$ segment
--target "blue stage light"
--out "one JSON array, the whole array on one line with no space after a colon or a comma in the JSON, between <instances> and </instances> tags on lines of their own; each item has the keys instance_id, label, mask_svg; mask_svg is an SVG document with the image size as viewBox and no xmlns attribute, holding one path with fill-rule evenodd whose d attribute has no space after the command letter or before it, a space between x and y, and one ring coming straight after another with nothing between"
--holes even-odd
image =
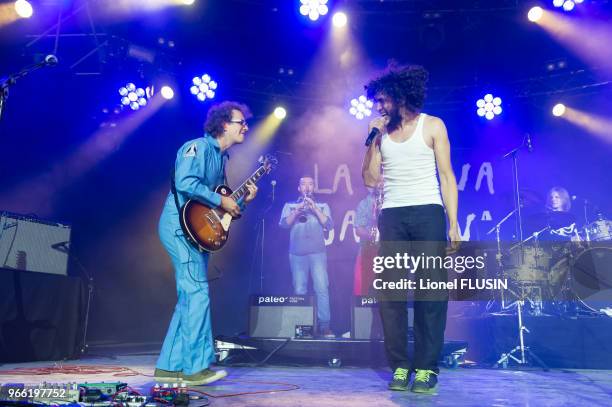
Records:
<instances>
[{"instance_id":1,"label":"blue stage light","mask_svg":"<svg viewBox=\"0 0 612 407\"><path fill-rule=\"evenodd\" d=\"M203 102L209 99L214 99L218 85L216 81L212 80L211 75L205 74L200 77L194 77L192 81L192 85L189 91L199 100Z\"/></svg>"},{"instance_id":2,"label":"blue stage light","mask_svg":"<svg viewBox=\"0 0 612 407\"><path fill-rule=\"evenodd\" d=\"M553 0L553 5L558 8L564 8L562 9L568 12L571 11L575 8L576 4L579 4L583 2L583 0Z\"/></svg>"},{"instance_id":3,"label":"blue stage light","mask_svg":"<svg viewBox=\"0 0 612 407\"><path fill-rule=\"evenodd\" d=\"M119 93L121 97L121 104L124 108L129 106L132 110L138 110L138 109L147 105L147 101L150 97L147 91L143 88L136 87L135 83L129 83L119 89Z\"/></svg>"},{"instance_id":4,"label":"blue stage light","mask_svg":"<svg viewBox=\"0 0 612 407\"><path fill-rule=\"evenodd\" d=\"M370 116L372 112L373 102L369 100L363 94L357 98L351 99L349 111L351 115L355 116L359 121L365 118Z\"/></svg>"},{"instance_id":5,"label":"blue stage light","mask_svg":"<svg viewBox=\"0 0 612 407\"><path fill-rule=\"evenodd\" d=\"M301 15L308 16L310 20L315 21L321 16L327 15L329 8L327 4L329 0L300 0L300 6L299 10Z\"/></svg>"},{"instance_id":6,"label":"blue stage light","mask_svg":"<svg viewBox=\"0 0 612 407\"><path fill-rule=\"evenodd\" d=\"M491 94L486 94L483 98L478 100L476 103L478 116L484 117L488 120L492 120L496 116L502 114L502 99L499 97L495 97Z\"/></svg>"}]
</instances>

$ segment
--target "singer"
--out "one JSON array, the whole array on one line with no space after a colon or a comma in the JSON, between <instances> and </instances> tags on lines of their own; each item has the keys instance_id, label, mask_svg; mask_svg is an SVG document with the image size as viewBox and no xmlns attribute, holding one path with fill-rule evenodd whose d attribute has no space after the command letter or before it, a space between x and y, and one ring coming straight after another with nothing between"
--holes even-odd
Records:
<instances>
[{"instance_id":1,"label":"singer","mask_svg":"<svg viewBox=\"0 0 612 407\"><path fill-rule=\"evenodd\" d=\"M380 116L370 123L368 134L375 137L367 149L361 173L367 187L375 187L381 178L383 182L384 198L378 222L381 244L380 255L395 256L390 243L405 242L413 250L429 255L444 255L447 237L445 210L449 225L448 233L453 249L457 249L460 240L457 223L458 195L456 181L451 165L449 140L444 122L439 118L421 112L425 100L428 72L421 66L390 66L386 73L368 83L366 87L368 98L373 99ZM411 373L416 373L411 390L418 393L435 393L439 371L437 364L444 341L448 296L446 292L434 294L418 289L414 294L414 335L415 345L414 360L409 360L407 349L407 295L382 291L378 292L386 355L394 374L389 386L390 390L408 390ZM424 269L417 272L415 278L446 282L446 271L442 269ZM397 270L390 270L397 277Z\"/></svg>"},{"instance_id":2,"label":"singer","mask_svg":"<svg viewBox=\"0 0 612 407\"><path fill-rule=\"evenodd\" d=\"M324 232L333 228L333 223L329 206L325 203L318 203L313 199L314 187L314 178L308 175L300 177L298 188L300 195L298 201L285 203L279 223L281 228L290 228L290 237L289 258L293 281L294 292L298 295L306 295L308 283L308 273L312 274L313 287L316 296L317 306L318 336L331 339L335 337L330 328L329 284L327 270L327 261Z\"/></svg>"}]
</instances>

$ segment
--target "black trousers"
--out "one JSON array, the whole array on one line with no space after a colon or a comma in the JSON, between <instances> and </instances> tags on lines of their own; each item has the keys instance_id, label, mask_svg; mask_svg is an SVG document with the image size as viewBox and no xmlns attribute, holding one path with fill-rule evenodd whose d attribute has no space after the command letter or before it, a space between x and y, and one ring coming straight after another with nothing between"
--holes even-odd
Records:
<instances>
[{"instance_id":1,"label":"black trousers","mask_svg":"<svg viewBox=\"0 0 612 407\"><path fill-rule=\"evenodd\" d=\"M408 350L408 315L407 311L408 291L393 294L381 293L379 305L384 334L385 351L390 367L394 370L398 367L439 371L437 365L444 342L444 335L448 302L447 292L437 292L432 295L426 290L415 290L414 295L414 359L409 361ZM383 209L378 221L381 240L380 256L395 256L399 247L407 248L411 255L439 256L444 257L446 244L446 219L443 206L433 204ZM425 269L418 269L413 275L416 280L424 277L433 281L446 281L446 271L441 267L433 267ZM393 274L392 280L400 274ZM396 273L388 270L384 273Z\"/></svg>"}]
</instances>

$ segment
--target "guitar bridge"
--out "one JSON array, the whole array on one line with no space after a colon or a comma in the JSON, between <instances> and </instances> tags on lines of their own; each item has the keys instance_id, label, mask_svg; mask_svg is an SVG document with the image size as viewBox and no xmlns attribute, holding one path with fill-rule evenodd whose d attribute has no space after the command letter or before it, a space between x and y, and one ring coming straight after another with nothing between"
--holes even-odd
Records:
<instances>
[{"instance_id":1,"label":"guitar bridge","mask_svg":"<svg viewBox=\"0 0 612 407\"><path fill-rule=\"evenodd\" d=\"M210 225L214 227L215 225L215 220L210 216L212 215L208 214L205 216L208 221Z\"/></svg>"}]
</instances>

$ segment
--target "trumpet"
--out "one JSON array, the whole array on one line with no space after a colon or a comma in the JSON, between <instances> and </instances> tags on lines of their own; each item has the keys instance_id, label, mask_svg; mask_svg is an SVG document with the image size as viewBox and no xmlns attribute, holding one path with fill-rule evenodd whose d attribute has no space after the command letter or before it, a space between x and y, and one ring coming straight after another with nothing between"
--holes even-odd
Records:
<instances>
[{"instance_id":1,"label":"trumpet","mask_svg":"<svg viewBox=\"0 0 612 407\"><path fill-rule=\"evenodd\" d=\"M306 193L305 193L301 195L298 200L298 204L302 205L305 202L306 198L310 198L311 196L310 194ZM299 215L298 220L299 222L303 223L307 222L308 219L307 216L303 213ZM306 209L310 209L310 205L306 207L308 208Z\"/></svg>"}]
</instances>

